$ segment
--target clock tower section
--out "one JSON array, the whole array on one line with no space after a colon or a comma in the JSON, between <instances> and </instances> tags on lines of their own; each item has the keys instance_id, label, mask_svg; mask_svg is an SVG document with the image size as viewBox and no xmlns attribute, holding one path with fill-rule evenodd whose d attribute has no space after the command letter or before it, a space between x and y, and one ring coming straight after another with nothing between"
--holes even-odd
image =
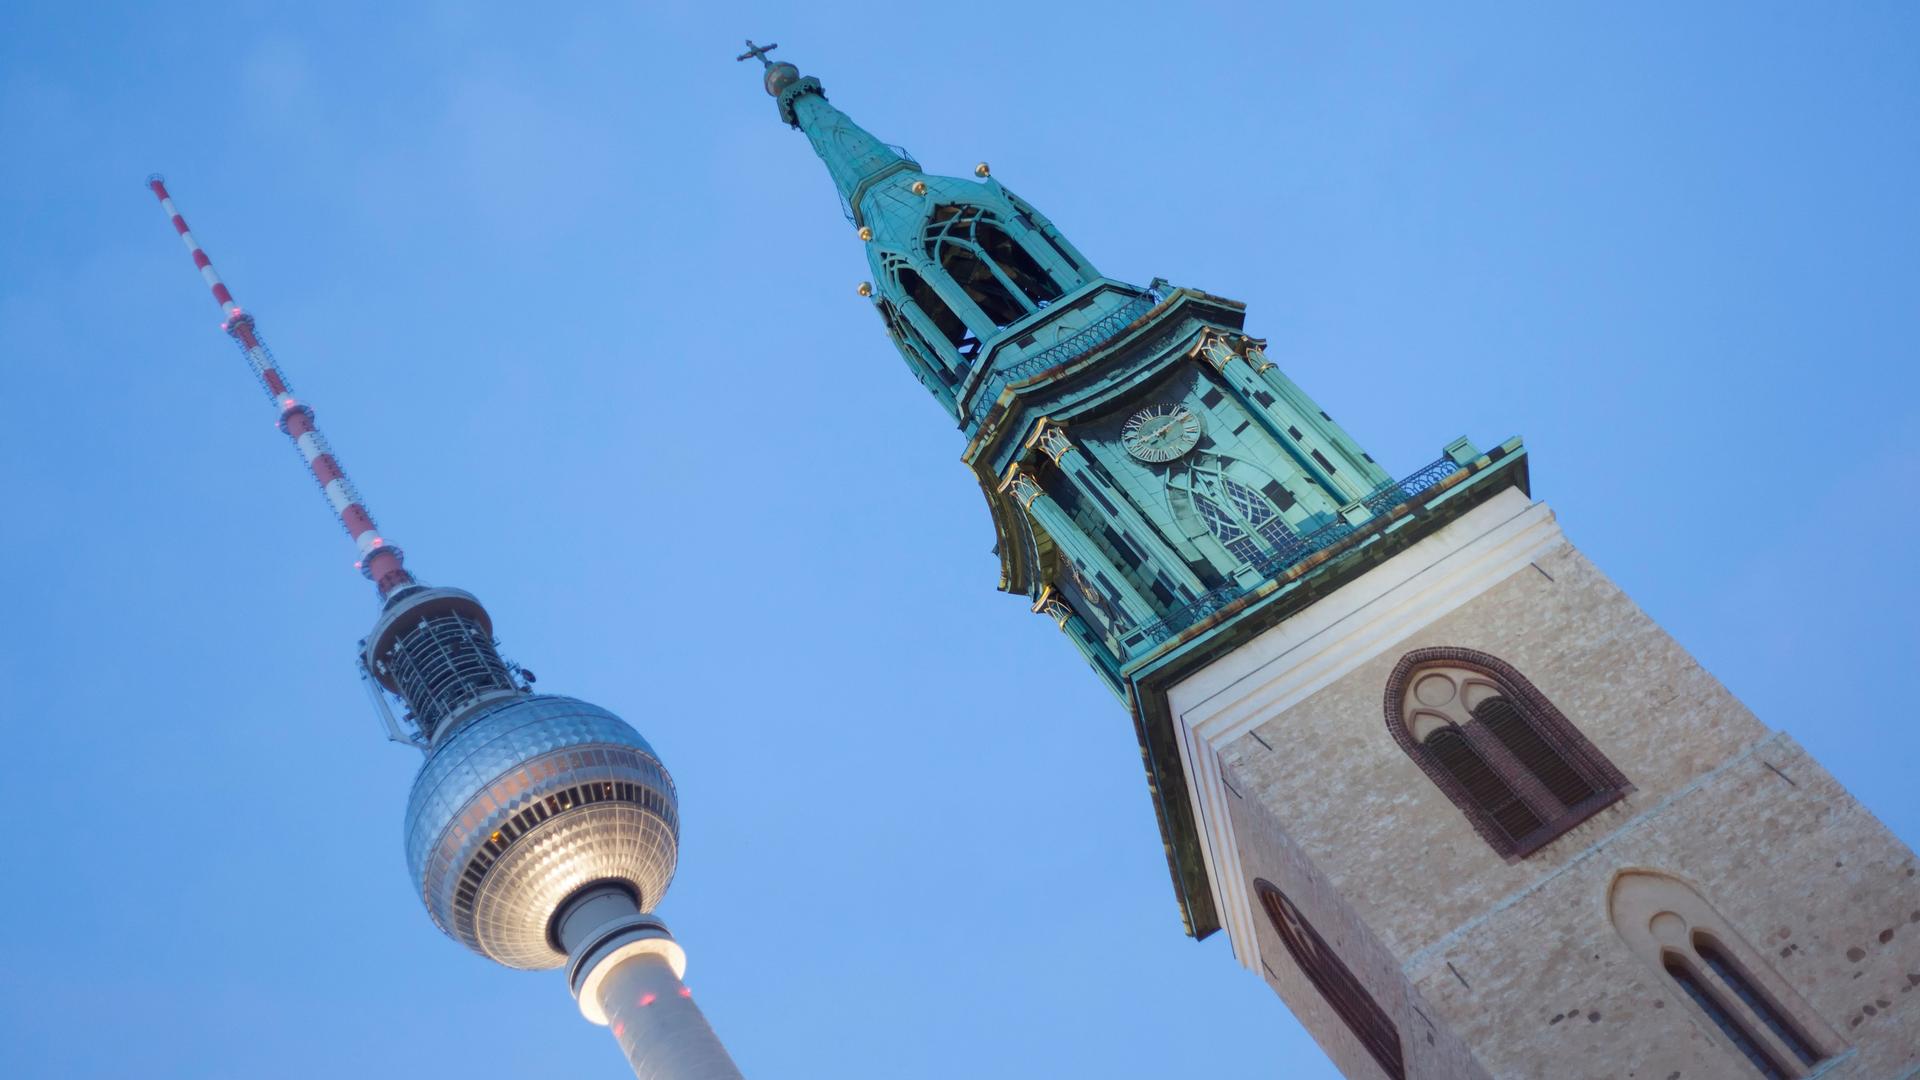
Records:
<instances>
[{"instance_id":1,"label":"clock tower section","mask_svg":"<svg viewBox=\"0 0 1920 1080\"><path fill-rule=\"evenodd\" d=\"M994 524L1001 586L1055 623L1132 716L1185 930L1198 938L1226 929L1237 960L1267 981L1349 1077L1906 1075L1920 1064L1920 898L1914 856L1787 736L1767 729L1566 541L1548 507L1530 498L1527 451L1516 437L1484 451L1459 437L1414 471L1390 474L1273 361L1238 301L1156 280L1143 287L1105 276L1044 214L979 165L970 179L927 174L907 151L881 142L829 102L821 82L748 42L783 121L805 134L828 171L872 272L862 291L908 368L959 430Z\"/></svg>"}]
</instances>

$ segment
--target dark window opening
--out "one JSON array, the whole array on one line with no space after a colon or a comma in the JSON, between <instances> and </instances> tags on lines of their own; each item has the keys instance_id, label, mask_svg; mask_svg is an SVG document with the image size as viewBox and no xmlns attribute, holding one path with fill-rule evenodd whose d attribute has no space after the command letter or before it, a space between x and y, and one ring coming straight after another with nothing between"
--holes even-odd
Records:
<instances>
[{"instance_id":1,"label":"dark window opening","mask_svg":"<svg viewBox=\"0 0 1920 1080\"><path fill-rule=\"evenodd\" d=\"M995 262L1006 276L1037 305L1050 304L1064 294L1054 280L1024 248L996 224L983 219L975 226L975 237L987 256Z\"/></svg>"},{"instance_id":2,"label":"dark window opening","mask_svg":"<svg viewBox=\"0 0 1920 1080\"><path fill-rule=\"evenodd\" d=\"M996 327L1003 327L1025 316L1029 311L1047 305L1063 296L1062 287L1017 240L1008 234L992 216L978 207L948 204L936 207L926 233L926 252L959 285Z\"/></svg>"},{"instance_id":3,"label":"dark window opening","mask_svg":"<svg viewBox=\"0 0 1920 1080\"><path fill-rule=\"evenodd\" d=\"M1283 512L1291 508L1296 503L1296 498L1291 491L1277 481L1268 481L1262 488L1263 493Z\"/></svg>"},{"instance_id":4,"label":"dark window opening","mask_svg":"<svg viewBox=\"0 0 1920 1080\"><path fill-rule=\"evenodd\" d=\"M1489 765L1458 728L1449 727L1438 730L1423 745L1478 809L1497 825L1508 841L1516 843L1540 827L1541 821L1506 780Z\"/></svg>"},{"instance_id":5,"label":"dark window opening","mask_svg":"<svg viewBox=\"0 0 1920 1080\"><path fill-rule=\"evenodd\" d=\"M1027 315L1027 308L1015 298L984 260L978 257L973 249L956 244L941 244L938 256L939 264L996 327L1004 327Z\"/></svg>"},{"instance_id":6,"label":"dark window opening","mask_svg":"<svg viewBox=\"0 0 1920 1080\"><path fill-rule=\"evenodd\" d=\"M1209 387L1201 396L1200 400L1203 405L1209 408L1219 405L1223 399L1223 395L1217 387Z\"/></svg>"},{"instance_id":7,"label":"dark window opening","mask_svg":"<svg viewBox=\"0 0 1920 1080\"><path fill-rule=\"evenodd\" d=\"M1298 440L1302 439L1303 435L1298 428L1290 425L1287 429L1288 433L1293 439Z\"/></svg>"},{"instance_id":8,"label":"dark window opening","mask_svg":"<svg viewBox=\"0 0 1920 1080\"><path fill-rule=\"evenodd\" d=\"M946 339L948 344L970 361L977 355L979 343L971 331L947 304L917 272L908 268L902 267L895 270L895 277L902 291L921 311Z\"/></svg>"},{"instance_id":9,"label":"dark window opening","mask_svg":"<svg viewBox=\"0 0 1920 1080\"><path fill-rule=\"evenodd\" d=\"M1701 1009L1728 1040L1742 1053L1761 1075L1769 1080L1789 1080L1789 1075L1738 1021L1686 963L1676 955L1668 954L1664 966L1667 973L1690 999Z\"/></svg>"},{"instance_id":10,"label":"dark window opening","mask_svg":"<svg viewBox=\"0 0 1920 1080\"><path fill-rule=\"evenodd\" d=\"M1406 1080L1403 1056L1398 1028L1356 976L1280 890L1264 879L1255 879L1255 889L1265 911L1293 961L1391 1080Z\"/></svg>"},{"instance_id":11,"label":"dark window opening","mask_svg":"<svg viewBox=\"0 0 1920 1080\"><path fill-rule=\"evenodd\" d=\"M890 301L883 300L879 305L880 313L890 334L924 363L938 379L950 387L957 381L955 374L945 363L932 363L933 352L927 346L922 336Z\"/></svg>"},{"instance_id":12,"label":"dark window opening","mask_svg":"<svg viewBox=\"0 0 1920 1080\"><path fill-rule=\"evenodd\" d=\"M1262 389L1256 389L1251 395L1255 401L1263 407L1270 407L1275 404L1276 400L1273 395Z\"/></svg>"},{"instance_id":13,"label":"dark window opening","mask_svg":"<svg viewBox=\"0 0 1920 1080\"><path fill-rule=\"evenodd\" d=\"M1571 808L1595 793L1594 788L1577 770L1530 725L1517 707L1503 696L1489 699L1473 710L1473 714L1514 756L1524 768L1538 778L1561 803Z\"/></svg>"},{"instance_id":14,"label":"dark window opening","mask_svg":"<svg viewBox=\"0 0 1920 1080\"><path fill-rule=\"evenodd\" d=\"M1337 470L1321 451L1316 449L1311 451L1311 455L1317 463L1321 465L1329 475L1335 474Z\"/></svg>"},{"instance_id":15,"label":"dark window opening","mask_svg":"<svg viewBox=\"0 0 1920 1080\"><path fill-rule=\"evenodd\" d=\"M1765 1026L1806 1066L1812 1067L1823 1057L1762 989L1754 984L1740 965L1722 951L1713 939L1703 934L1695 934L1693 942L1695 952Z\"/></svg>"},{"instance_id":16,"label":"dark window opening","mask_svg":"<svg viewBox=\"0 0 1920 1080\"><path fill-rule=\"evenodd\" d=\"M1473 650L1442 647L1412 650L1402 658L1388 682L1385 703L1387 722L1397 743L1464 814L1474 829L1501 855L1511 860L1528 856L1623 797L1632 787L1618 769L1518 671L1499 659ZM1422 731L1438 721L1438 726L1420 742L1412 736L1417 717ZM1416 683L1425 687L1417 698L1412 691Z\"/></svg>"}]
</instances>

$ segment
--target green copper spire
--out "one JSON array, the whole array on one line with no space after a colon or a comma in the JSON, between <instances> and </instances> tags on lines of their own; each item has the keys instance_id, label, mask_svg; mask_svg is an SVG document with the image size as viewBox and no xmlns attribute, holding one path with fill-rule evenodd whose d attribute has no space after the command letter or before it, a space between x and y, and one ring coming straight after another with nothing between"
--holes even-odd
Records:
<instances>
[{"instance_id":1,"label":"green copper spire","mask_svg":"<svg viewBox=\"0 0 1920 1080\"><path fill-rule=\"evenodd\" d=\"M764 88L777 99L780 118L805 133L834 181L845 213L866 246L875 309L911 370L965 429L971 432L1010 383L1063 359L1097 327L1123 325L1144 309L1144 290L1102 278L1087 258L1037 210L994 179L983 163L972 178L927 175L906 151L882 142L828 102L820 82L788 63L770 61L765 48L751 44L739 60L760 59L765 67Z\"/></svg>"},{"instance_id":2,"label":"green copper spire","mask_svg":"<svg viewBox=\"0 0 1920 1080\"><path fill-rule=\"evenodd\" d=\"M781 119L804 132L828 169L847 212L858 220L857 210L864 190L886 177L904 171L918 172L918 164L902 149L881 142L828 102L820 81L812 76L802 76L793 64L771 61L767 56L778 44L758 47L748 40L748 49L737 60L759 59L765 67L764 86L769 94L777 99Z\"/></svg>"},{"instance_id":3,"label":"green copper spire","mask_svg":"<svg viewBox=\"0 0 1920 1080\"><path fill-rule=\"evenodd\" d=\"M1133 285L1104 276L1050 221L979 165L970 178L929 175L905 152L882 143L828 102L819 82L750 43L744 59L760 59L783 121L805 132L832 178L873 272L868 297L899 353L966 437L962 459L977 478L993 518L1003 588L1052 620L1134 715L1189 929L1202 936L1218 925L1185 782L1182 743L1170 718L1167 688L1442 525L1504 486L1525 486L1525 455L1517 439L1484 455L1460 439L1428 466L1396 481L1265 352L1265 342L1247 333L1245 304L1196 289ZM1237 245L1241 236L1199 239Z\"/></svg>"}]
</instances>

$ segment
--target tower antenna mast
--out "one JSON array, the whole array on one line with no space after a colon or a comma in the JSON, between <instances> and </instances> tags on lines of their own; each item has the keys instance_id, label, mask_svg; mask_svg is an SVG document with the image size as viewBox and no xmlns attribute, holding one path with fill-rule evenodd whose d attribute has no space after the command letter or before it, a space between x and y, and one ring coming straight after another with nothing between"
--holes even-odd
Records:
<instances>
[{"instance_id":1,"label":"tower antenna mast","mask_svg":"<svg viewBox=\"0 0 1920 1080\"><path fill-rule=\"evenodd\" d=\"M225 317L221 327L239 347L278 412L278 428L290 438L315 478L335 515L359 551L357 566L375 584L383 600L415 579L405 570L403 549L382 537L369 510L316 424L314 410L294 395L290 381L259 333L255 318L239 306L173 203L162 176L153 173L147 181L200 272Z\"/></svg>"}]
</instances>

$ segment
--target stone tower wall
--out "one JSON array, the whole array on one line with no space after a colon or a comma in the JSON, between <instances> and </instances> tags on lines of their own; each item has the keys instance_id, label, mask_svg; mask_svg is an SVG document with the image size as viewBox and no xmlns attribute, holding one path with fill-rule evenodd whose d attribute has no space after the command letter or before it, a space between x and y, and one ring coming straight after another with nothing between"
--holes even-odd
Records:
<instances>
[{"instance_id":1,"label":"stone tower wall","mask_svg":"<svg viewBox=\"0 0 1920 1080\"><path fill-rule=\"evenodd\" d=\"M1802 1001L1809 1035L1835 1056L1822 1076L1906 1077L1920 1064L1920 882L1912 854L1788 737L1770 731L1559 534L1549 512L1512 490L1201 671L1171 694L1201 777L1217 771L1218 785L1195 796L1211 839L1211 866L1238 956L1274 985L1349 1076L1377 1077L1378 1069L1291 961L1251 892L1256 877L1277 883L1363 980L1400 1029L1410 1077L1739 1077L1753 1072L1662 971L1628 946L1609 916L1609 891L1621 871L1654 870L1687 882L1768 966L1754 977L1776 997ZM1512 664L1567 716L1633 784L1626 796L1524 859L1509 860L1493 849L1389 734L1384 689L1400 656L1427 645L1475 648Z\"/></svg>"}]
</instances>

